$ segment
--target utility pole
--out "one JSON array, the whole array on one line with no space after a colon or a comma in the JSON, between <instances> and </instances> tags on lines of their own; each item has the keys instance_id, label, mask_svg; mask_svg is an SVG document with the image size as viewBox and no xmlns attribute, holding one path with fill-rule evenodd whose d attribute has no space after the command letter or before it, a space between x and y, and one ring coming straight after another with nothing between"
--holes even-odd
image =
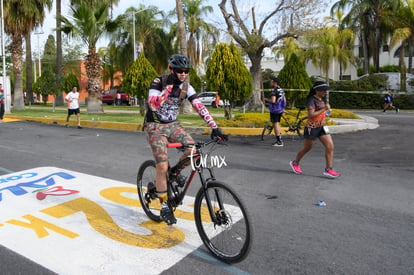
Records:
<instances>
[{"instance_id":1,"label":"utility pole","mask_svg":"<svg viewBox=\"0 0 414 275\"><path fill-rule=\"evenodd\" d=\"M39 31L41 32L37 32L33 34L37 35L38 57L38 67L39 77L41 77L41 59L40 42L40 35L45 33L43 31Z\"/></svg>"},{"instance_id":2,"label":"utility pole","mask_svg":"<svg viewBox=\"0 0 414 275\"><path fill-rule=\"evenodd\" d=\"M5 37L4 24L4 2L5 1L1 0L1 45L2 65L2 81L4 93L5 113L8 114L10 113L11 105L11 88L9 84L10 83L7 79L6 72L6 64L5 59L6 61L5 52L5 42L4 35Z\"/></svg>"}]
</instances>

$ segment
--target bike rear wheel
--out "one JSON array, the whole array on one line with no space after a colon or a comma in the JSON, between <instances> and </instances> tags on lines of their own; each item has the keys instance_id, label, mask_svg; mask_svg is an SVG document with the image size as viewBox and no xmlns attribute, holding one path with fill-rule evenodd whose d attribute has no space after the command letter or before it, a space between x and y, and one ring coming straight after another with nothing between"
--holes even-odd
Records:
<instances>
[{"instance_id":1,"label":"bike rear wheel","mask_svg":"<svg viewBox=\"0 0 414 275\"><path fill-rule=\"evenodd\" d=\"M271 136L273 129L273 123L269 121L268 121L263 128L261 136L261 140L263 141L269 137Z\"/></svg>"},{"instance_id":2,"label":"bike rear wheel","mask_svg":"<svg viewBox=\"0 0 414 275\"><path fill-rule=\"evenodd\" d=\"M204 244L213 255L224 262L231 263L242 261L248 254L251 246L252 238L250 219L242 202L233 190L229 187L220 182L214 181L208 183L206 191L201 188L196 195L194 211L195 221L199 235ZM211 205L211 210L216 221L213 222L208 209L208 205ZM207 203L205 192L208 194L209 201Z\"/></svg>"},{"instance_id":3,"label":"bike rear wheel","mask_svg":"<svg viewBox=\"0 0 414 275\"><path fill-rule=\"evenodd\" d=\"M155 160L147 160L140 166L137 177L137 190L139 197L140 202L143 209L146 214L150 219L158 222L162 221L160 214L161 205L156 193L156 189L155 184L156 175Z\"/></svg>"}]
</instances>

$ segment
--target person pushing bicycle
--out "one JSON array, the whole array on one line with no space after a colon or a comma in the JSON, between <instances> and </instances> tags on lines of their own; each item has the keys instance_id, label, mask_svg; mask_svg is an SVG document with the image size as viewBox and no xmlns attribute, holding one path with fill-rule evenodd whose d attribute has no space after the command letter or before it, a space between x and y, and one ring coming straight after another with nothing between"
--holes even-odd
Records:
<instances>
[{"instance_id":1,"label":"person pushing bicycle","mask_svg":"<svg viewBox=\"0 0 414 275\"><path fill-rule=\"evenodd\" d=\"M280 81L276 76L271 81L271 83L273 88L271 94L271 99L264 98L265 102L269 102L270 119L273 124L273 128L275 132L276 140L271 146L276 146L280 147L283 146L283 142L281 139L281 131L280 120L286 106L286 100L284 92L279 85Z\"/></svg>"},{"instance_id":2,"label":"person pushing bicycle","mask_svg":"<svg viewBox=\"0 0 414 275\"><path fill-rule=\"evenodd\" d=\"M151 147L156 163L156 184L157 195L161 204L160 216L169 225L176 223L176 219L173 213L168 206L167 183L166 177L168 169L167 143L178 142L188 144L194 143L193 139L180 123L177 119L179 107L185 99L189 100L194 108L202 118L212 129L211 138L219 138L223 140L227 140L227 136L223 134L211 115L199 98L195 90L186 80L188 76L190 68L190 61L188 57L177 53L169 58L169 64L170 74L155 78L150 85L148 99L145 127L148 141ZM183 180L180 175L180 170L185 167L177 167L172 173L177 177L177 181ZM180 159L180 161L191 154L191 148L185 150Z\"/></svg>"}]
</instances>

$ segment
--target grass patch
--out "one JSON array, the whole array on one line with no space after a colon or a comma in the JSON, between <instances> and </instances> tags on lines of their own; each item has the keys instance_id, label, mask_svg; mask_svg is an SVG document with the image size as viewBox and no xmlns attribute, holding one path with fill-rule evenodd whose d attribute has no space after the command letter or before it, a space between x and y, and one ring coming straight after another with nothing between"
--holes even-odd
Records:
<instances>
[{"instance_id":1,"label":"grass patch","mask_svg":"<svg viewBox=\"0 0 414 275\"><path fill-rule=\"evenodd\" d=\"M114 113L90 114L81 111L81 121L104 121L113 122L136 123L143 123L144 118L137 113ZM67 110L54 110L56 111L45 109L28 109L24 110L12 110L12 115L24 117L34 117L54 119L66 119L67 114ZM73 119L75 115L71 115L71 119Z\"/></svg>"},{"instance_id":2,"label":"grass patch","mask_svg":"<svg viewBox=\"0 0 414 275\"><path fill-rule=\"evenodd\" d=\"M139 113L139 107L135 106L108 106L104 105L104 111L108 111L101 114L87 114L85 106L81 106L81 121L98 121L117 122L137 124L143 124L144 118ZM234 118L231 120L227 120L223 117L224 113L223 109L217 108L209 108L215 120L220 127L262 128L269 119L269 113L267 109L265 113L257 112L248 112L244 113L238 109L234 109L233 112ZM31 117L55 119L66 119L67 113L67 109L63 106L56 107L54 111L52 106L39 105L35 108L32 104L32 108L27 106L25 110L12 110L11 114L16 116L25 117ZM179 119L184 126L189 127L206 127L205 123L195 111L191 114L180 114ZM350 111L333 109L330 118L347 118L356 119L360 117ZM298 110L289 110L289 112L295 115ZM293 123L294 117L290 116L286 116ZM282 119L281 124L283 128L286 124ZM334 124L328 120L328 125ZM307 112L302 112L303 116L305 116ZM133 112L122 112L124 111L135 111ZM71 120L74 119L72 115Z\"/></svg>"}]
</instances>

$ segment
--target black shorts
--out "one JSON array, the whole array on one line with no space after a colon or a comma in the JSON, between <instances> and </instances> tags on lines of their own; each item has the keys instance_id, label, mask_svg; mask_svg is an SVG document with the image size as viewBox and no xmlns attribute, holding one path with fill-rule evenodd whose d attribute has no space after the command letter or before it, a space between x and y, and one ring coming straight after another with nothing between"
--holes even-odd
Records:
<instances>
[{"instance_id":1,"label":"black shorts","mask_svg":"<svg viewBox=\"0 0 414 275\"><path fill-rule=\"evenodd\" d=\"M278 114L270 113L270 119L272 123L280 122L281 117L283 113Z\"/></svg>"},{"instance_id":2,"label":"black shorts","mask_svg":"<svg viewBox=\"0 0 414 275\"><path fill-rule=\"evenodd\" d=\"M322 127L312 128L305 127L304 130L304 137L305 139L309 139L313 140L319 137L324 135L328 135L329 134L325 131L324 127L327 127L325 126Z\"/></svg>"},{"instance_id":3,"label":"black shorts","mask_svg":"<svg viewBox=\"0 0 414 275\"><path fill-rule=\"evenodd\" d=\"M78 109L68 109L68 115L77 114L81 113L80 112L80 108L76 108Z\"/></svg>"}]
</instances>

